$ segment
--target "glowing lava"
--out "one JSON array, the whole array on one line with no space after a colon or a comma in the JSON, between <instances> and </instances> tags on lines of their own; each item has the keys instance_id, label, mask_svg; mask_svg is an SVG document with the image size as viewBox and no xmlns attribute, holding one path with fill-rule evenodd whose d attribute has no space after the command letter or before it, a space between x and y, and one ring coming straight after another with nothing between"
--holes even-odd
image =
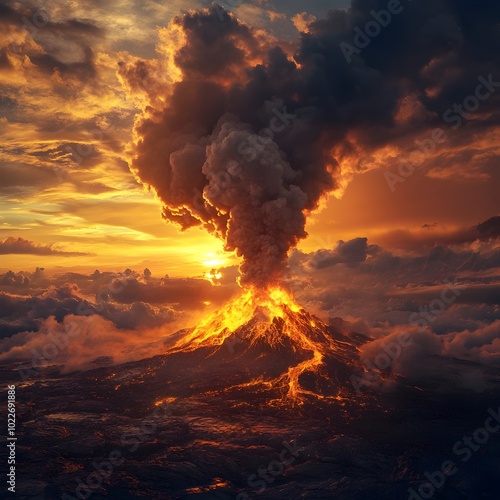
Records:
<instances>
[{"instance_id":1,"label":"glowing lava","mask_svg":"<svg viewBox=\"0 0 500 500\"><path fill-rule=\"evenodd\" d=\"M213 314L177 342L170 352L188 352L206 349L209 357L218 356L224 366L233 363L249 373L249 381L232 387L232 389L251 387L256 390L278 391L281 397L300 405L306 398L343 400L346 387L346 367L354 368L357 352L356 342L302 309L284 289L275 287L266 290L248 289L230 302L221 310Z\"/></svg>"},{"instance_id":2,"label":"glowing lava","mask_svg":"<svg viewBox=\"0 0 500 500\"><path fill-rule=\"evenodd\" d=\"M275 318L285 318L288 309L294 312L298 312L302 309L296 304L288 293L279 288L273 288L268 290L248 289L241 295L231 301L221 310L213 314L203 321L193 330L191 334L181 340L176 346L185 349L194 349L202 345L220 345L242 326L250 322L259 323L263 326L271 325Z\"/></svg>"}]
</instances>

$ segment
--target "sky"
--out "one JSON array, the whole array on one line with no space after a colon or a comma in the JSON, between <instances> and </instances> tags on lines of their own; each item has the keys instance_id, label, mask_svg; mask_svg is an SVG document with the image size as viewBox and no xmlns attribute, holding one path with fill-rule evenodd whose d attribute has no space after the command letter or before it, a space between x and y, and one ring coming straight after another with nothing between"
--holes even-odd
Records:
<instances>
[{"instance_id":1,"label":"sky","mask_svg":"<svg viewBox=\"0 0 500 500\"><path fill-rule=\"evenodd\" d=\"M184 10L206 7L202 2L97 2L53 2L48 6L40 2L3 2L1 19L0 126L1 141L0 172L0 239L20 238L32 242L33 250L21 245L1 253L0 270L31 271L36 267L82 269L147 266L162 274L200 275L209 267L238 262L236 258L223 252L222 243L202 230L192 229L180 234L175 226L164 224L157 199L138 182L128 168L131 161L134 119L145 104L143 95L131 92L119 74L119 63L131 64L137 60L157 61L166 56L164 44L170 21ZM385 175L396 163L398 151L417 149L414 142L435 128L418 114L443 112L435 104L426 109L414 94L400 99L395 114L414 113L405 120L424 120L396 145L359 149L340 163L345 173L343 192L324 196L320 206L307 221L308 238L300 241L300 248L310 251L341 239L366 236L376 244L408 245L412 242L444 238L457 231L464 230L497 214L498 169L494 168L498 129L491 126L486 134L481 128L493 105L487 100L477 111L475 118L453 133L405 182L397 182L392 192ZM226 4L243 23L289 45L290 53L299 45L301 24L296 16L306 11L305 19L325 17L328 9L347 9L348 2L314 2L314 8L305 2L263 1ZM460 28L442 15L450 39L461 35ZM454 88L454 95L466 97L475 89L473 81L461 94ZM451 79L458 69L452 65L442 69ZM438 74L446 62L433 59ZM38 249L50 247L53 252Z\"/></svg>"},{"instance_id":2,"label":"sky","mask_svg":"<svg viewBox=\"0 0 500 500\"><path fill-rule=\"evenodd\" d=\"M500 234L498 153L500 128L499 7L492 2L459 0L379 1L232 0L215 7L204 1L62 1L47 2L1 0L0 7L0 296L3 337L56 327L83 302L96 309L100 294L118 275L129 284L97 318L80 321L109 321L118 329L156 328L225 302L237 289L238 264L243 282L261 284L276 271L296 293L301 303L329 319L341 318L362 331L392 336L451 279L468 288L421 335L423 349L484 361L498 360L499 297ZM241 173L242 159L261 130L266 142L253 143L263 160ZM220 268L222 277L214 284L204 275ZM471 331L484 340L470 344ZM265 158L276 160L274 171ZM383 17L392 4L389 22ZM265 258L258 252L268 244Z\"/></svg>"}]
</instances>

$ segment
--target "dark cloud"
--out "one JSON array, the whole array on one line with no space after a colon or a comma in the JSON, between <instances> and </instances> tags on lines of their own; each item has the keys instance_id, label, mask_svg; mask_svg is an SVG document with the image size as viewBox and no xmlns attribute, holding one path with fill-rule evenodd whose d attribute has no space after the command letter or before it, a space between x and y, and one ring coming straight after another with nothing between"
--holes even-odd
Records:
<instances>
[{"instance_id":1,"label":"dark cloud","mask_svg":"<svg viewBox=\"0 0 500 500\"><path fill-rule=\"evenodd\" d=\"M195 322L193 315L210 310L227 302L237 290L235 281L222 283L214 288L207 280L193 279L157 278L128 269L121 273L103 272L96 271L90 275L72 272L59 275L47 276L43 269L38 269L34 272L8 272L0 276L0 337L7 337L24 331L37 332L48 318L52 317L56 322L61 323L67 316L99 316L112 322L117 329L130 330L156 328L182 320Z\"/></svg>"},{"instance_id":2,"label":"dark cloud","mask_svg":"<svg viewBox=\"0 0 500 500\"><path fill-rule=\"evenodd\" d=\"M0 68L4 71L12 70L14 68L12 64L12 62L9 57L7 49L4 47L0 49Z\"/></svg>"},{"instance_id":3,"label":"dark cloud","mask_svg":"<svg viewBox=\"0 0 500 500\"><path fill-rule=\"evenodd\" d=\"M372 10L379 11L388 8L385 0L370 2L358 0L346 11L332 10L326 18L311 23L309 33L303 33L294 58L288 57L280 46L270 47L253 31L229 15L222 23L217 9L187 13L173 22L185 35L185 42L175 51L175 60L182 75L181 80L164 88L167 105L148 109L136 128L139 138L133 168L145 184L154 188L164 203L164 217L185 227L201 224L224 239L228 250L235 250L243 257L242 282L264 285L279 278L285 267L287 252L304 236L305 215L317 207L321 197L340 185L338 180L343 174L339 165L353 154L354 143L367 154L378 148L399 142L441 122L443 112L469 95L477 86L478 75L489 76L498 71L490 42L497 29L500 7L483 1L470 8L462 1L403 1L399 14L348 61L341 49L341 43L352 43L357 31L373 20ZM411 94L420 113L403 123L398 122L402 99ZM497 122L498 96L494 95L481 107L489 126ZM133 88L136 72L123 66L122 71ZM444 66L455 78L443 79Z\"/></svg>"},{"instance_id":4,"label":"dark cloud","mask_svg":"<svg viewBox=\"0 0 500 500\"><path fill-rule=\"evenodd\" d=\"M0 255L15 254L28 254L46 256L50 256L54 255L72 257L87 256L90 254L78 252L69 252L56 249L51 246L41 245L31 241L21 238L10 237L0 242Z\"/></svg>"},{"instance_id":5,"label":"dark cloud","mask_svg":"<svg viewBox=\"0 0 500 500\"><path fill-rule=\"evenodd\" d=\"M320 269L332 266L338 264L344 264L349 267L355 267L366 260L369 255L373 255L378 251L379 247L367 244L367 238L358 238L345 242L341 240L337 243L336 249L331 250L325 250L321 249L311 255L310 264L314 269Z\"/></svg>"},{"instance_id":6,"label":"dark cloud","mask_svg":"<svg viewBox=\"0 0 500 500\"><path fill-rule=\"evenodd\" d=\"M114 305L108 308L104 316L111 320L115 324L117 328L124 329L153 328L159 327L179 319L180 314L172 308L166 307L156 307L143 302L134 302L128 307L121 307Z\"/></svg>"},{"instance_id":7,"label":"dark cloud","mask_svg":"<svg viewBox=\"0 0 500 500\"><path fill-rule=\"evenodd\" d=\"M0 17L3 21L5 23L13 24L20 21L20 17L16 10L15 10L5 3L1 4L0 5Z\"/></svg>"},{"instance_id":8,"label":"dark cloud","mask_svg":"<svg viewBox=\"0 0 500 500\"><path fill-rule=\"evenodd\" d=\"M347 242L339 241L335 250L320 250L307 255L295 250L290 259L293 267L292 271L297 271L300 266L301 273L333 267L337 264L346 264L339 270L347 275L350 269L357 268L352 272L353 280L356 275L364 279L366 284L372 284L374 280L388 286L407 287L414 285L429 285L447 279L452 280L460 274L469 274L478 273L478 279L484 283L485 278L480 273L500 267L500 250L494 247L490 248L485 242L485 247L481 249L471 249L469 245L451 248L445 245L437 245L431 248L423 248L404 253L395 254L388 250L376 245L368 245L366 238L357 238Z\"/></svg>"},{"instance_id":9,"label":"dark cloud","mask_svg":"<svg viewBox=\"0 0 500 500\"><path fill-rule=\"evenodd\" d=\"M78 291L75 285L68 285L64 287L50 289L38 296L23 296L0 292L0 316L2 320L0 327L0 336L7 337L15 333L26 331L36 331L39 329L40 321L51 316L55 317L57 321L62 321L64 317L70 314L77 314L80 306L92 310L91 304L85 301L75 293ZM83 306L79 305L83 302Z\"/></svg>"},{"instance_id":10,"label":"dark cloud","mask_svg":"<svg viewBox=\"0 0 500 500\"><path fill-rule=\"evenodd\" d=\"M182 310L204 309L207 300L214 304L224 304L235 292L234 286L229 285L213 287L209 281L195 278L187 279L166 278L160 281L146 281L133 275L125 278L115 280L98 289L96 295L98 301L110 299L117 303L124 304L132 304L136 302L141 302L158 305L163 304L171 304Z\"/></svg>"},{"instance_id":11,"label":"dark cloud","mask_svg":"<svg viewBox=\"0 0 500 500\"><path fill-rule=\"evenodd\" d=\"M180 312L165 306L156 306L137 301L126 305L101 300L94 302L83 298L77 286L73 284L68 284L56 287L52 286L38 296L15 295L10 293L0 292L0 337L4 338L22 332L29 331L34 332L38 331L45 320L52 317L61 324L68 315L83 316L91 316L98 315L113 322L117 328L132 330L142 328L154 328L170 323L182 317Z\"/></svg>"},{"instance_id":12,"label":"dark cloud","mask_svg":"<svg viewBox=\"0 0 500 500\"><path fill-rule=\"evenodd\" d=\"M70 19L60 22L52 21L48 11L17 2L7 2L1 7L0 16L0 25L10 36L17 35L14 45L10 44L5 48L6 54L19 52L19 36L24 34L38 45L41 50L35 50L32 44L23 42L23 50L30 60L40 71L51 74L57 73L64 80L76 79L82 84L88 84L97 74L96 70L94 53L92 46L97 39L101 39L105 32L91 21L79 19Z\"/></svg>"},{"instance_id":13,"label":"dark cloud","mask_svg":"<svg viewBox=\"0 0 500 500\"><path fill-rule=\"evenodd\" d=\"M24 273L16 273L9 271L3 275L0 275L0 284L3 285L16 287L25 286L29 286L30 282L30 278Z\"/></svg>"},{"instance_id":14,"label":"dark cloud","mask_svg":"<svg viewBox=\"0 0 500 500\"><path fill-rule=\"evenodd\" d=\"M230 70L244 69L246 64L245 57L256 57L260 51L260 46L251 29L237 21L235 17L227 16L222 23L218 14L213 9L209 15L203 11L199 11L175 18L174 24L182 30L189 42L178 50L175 57L176 64L182 71L186 79L195 79L206 78L213 80L219 77L226 79L230 76L237 76Z\"/></svg>"},{"instance_id":15,"label":"dark cloud","mask_svg":"<svg viewBox=\"0 0 500 500\"><path fill-rule=\"evenodd\" d=\"M242 5L250 4L266 10L274 10L285 13L290 18L295 14L303 12L305 9L309 13L318 16L324 16L329 9L344 9L348 8L351 2L350 0L317 0L313 3L308 3L306 8L303 0L248 0L241 4ZM232 11L231 2L221 2L226 8Z\"/></svg>"},{"instance_id":16,"label":"dark cloud","mask_svg":"<svg viewBox=\"0 0 500 500\"><path fill-rule=\"evenodd\" d=\"M479 239L495 239L500 237L500 216L495 216L477 225L474 229L478 235Z\"/></svg>"},{"instance_id":17,"label":"dark cloud","mask_svg":"<svg viewBox=\"0 0 500 500\"><path fill-rule=\"evenodd\" d=\"M85 47L84 50L85 57L83 61L70 63L63 63L55 57L49 54L37 55L32 56L31 60L40 70L50 74L52 74L57 71L62 77L71 76L83 81L88 78L93 78L96 74L96 70L93 61L94 58L93 51L90 47Z\"/></svg>"},{"instance_id":18,"label":"dark cloud","mask_svg":"<svg viewBox=\"0 0 500 500\"><path fill-rule=\"evenodd\" d=\"M1 164L0 171L1 193L17 192L23 190L34 188L42 189L51 185L54 183L55 177L53 170L37 167L32 165L20 164ZM15 151L10 150L11 154L15 154Z\"/></svg>"}]
</instances>

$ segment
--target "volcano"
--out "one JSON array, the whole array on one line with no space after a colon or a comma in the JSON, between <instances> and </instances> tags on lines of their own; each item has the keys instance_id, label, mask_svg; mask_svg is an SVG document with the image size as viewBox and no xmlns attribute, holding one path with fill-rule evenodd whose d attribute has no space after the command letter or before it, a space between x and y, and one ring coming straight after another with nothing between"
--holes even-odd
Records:
<instances>
[{"instance_id":1,"label":"volcano","mask_svg":"<svg viewBox=\"0 0 500 500\"><path fill-rule=\"evenodd\" d=\"M175 373L175 392L181 390L220 393L235 399L248 393L271 405L302 405L307 402L318 401L336 401L341 404L354 399L353 388L350 377L363 371L359 358L358 347L367 340L362 335L350 334L328 324L304 310L281 287L268 290L248 290L192 329L179 332L163 357L169 374L164 378L169 379Z\"/></svg>"}]
</instances>

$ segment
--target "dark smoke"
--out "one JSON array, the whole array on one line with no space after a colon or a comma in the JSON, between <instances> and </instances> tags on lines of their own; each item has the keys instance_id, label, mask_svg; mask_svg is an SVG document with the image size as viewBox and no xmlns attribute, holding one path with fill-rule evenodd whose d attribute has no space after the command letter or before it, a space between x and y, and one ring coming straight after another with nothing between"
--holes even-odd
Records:
<instances>
[{"instance_id":1,"label":"dark smoke","mask_svg":"<svg viewBox=\"0 0 500 500\"><path fill-rule=\"evenodd\" d=\"M227 250L234 250L243 258L241 283L262 287L278 280L285 268L288 251L306 236L305 223L307 214L318 207L320 200L341 184L340 179L353 172L346 172L342 161L360 149L367 153L433 126L440 112L471 92L478 76L496 71L495 54L500 7L493 2L426 0L414 3L402 0L402 10L367 46L348 61L340 48L341 42L353 44L354 27L363 27L374 18L371 12L387 9L387 1L353 0L350 11L331 11L327 18L310 24L309 33L303 33L294 57L285 53L286 47L249 28L229 14L221 21L220 10L210 9L187 13L173 20L173 26L184 35L184 41L175 51L175 64L181 73L181 79L163 89L164 106L156 99L137 123L136 132L138 137L133 168L144 184L154 189L164 204L164 218L187 228L200 224L223 239ZM137 80L151 80L147 64L141 61L133 65L121 65L120 74L132 89L141 85ZM424 111L402 124L396 118L403 98L409 94ZM458 73L461 77L443 79L440 69ZM484 106L492 108L499 100L492 97ZM360 162L349 167L355 171L364 168Z\"/></svg>"}]
</instances>

